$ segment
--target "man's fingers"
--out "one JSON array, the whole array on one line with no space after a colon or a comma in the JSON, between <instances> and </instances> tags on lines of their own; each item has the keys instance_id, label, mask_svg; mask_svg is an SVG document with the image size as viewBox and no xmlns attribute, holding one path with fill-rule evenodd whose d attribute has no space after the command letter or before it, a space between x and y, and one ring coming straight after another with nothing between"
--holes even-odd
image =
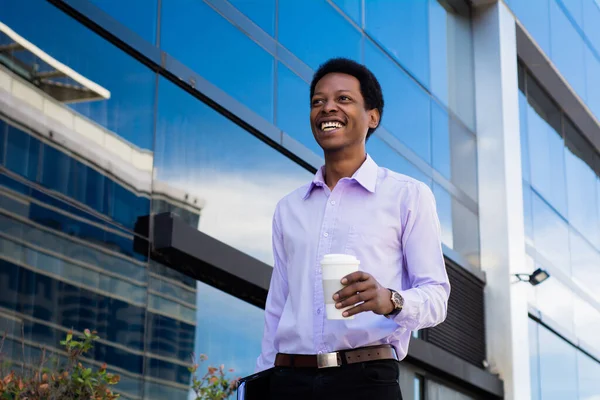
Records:
<instances>
[{"instance_id":1,"label":"man's fingers","mask_svg":"<svg viewBox=\"0 0 600 400\"><path fill-rule=\"evenodd\" d=\"M338 301L343 300L358 293L366 291L374 286L371 281L367 280L368 281L360 281L350 284L339 291L335 295L334 293L333 300Z\"/></svg>"},{"instance_id":2,"label":"man's fingers","mask_svg":"<svg viewBox=\"0 0 600 400\"><path fill-rule=\"evenodd\" d=\"M351 308L343 312L343 316L345 317L349 317L366 311L372 311L374 308L375 301L367 301Z\"/></svg>"},{"instance_id":3,"label":"man's fingers","mask_svg":"<svg viewBox=\"0 0 600 400\"><path fill-rule=\"evenodd\" d=\"M355 282L368 280L371 276L367 273L362 271L356 271L342 278L341 283L344 285L349 285Z\"/></svg>"},{"instance_id":4,"label":"man's fingers","mask_svg":"<svg viewBox=\"0 0 600 400\"><path fill-rule=\"evenodd\" d=\"M374 299L377 294L376 290L368 290L361 292L357 293L343 300L336 303L336 308L344 308L350 306L363 302L368 302Z\"/></svg>"}]
</instances>

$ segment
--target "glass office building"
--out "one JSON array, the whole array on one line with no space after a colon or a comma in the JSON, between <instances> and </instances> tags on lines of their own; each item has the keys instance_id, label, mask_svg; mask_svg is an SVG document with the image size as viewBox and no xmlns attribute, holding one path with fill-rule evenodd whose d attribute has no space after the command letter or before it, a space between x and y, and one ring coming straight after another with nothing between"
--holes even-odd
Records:
<instances>
[{"instance_id":1,"label":"glass office building","mask_svg":"<svg viewBox=\"0 0 600 400\"><path fill-rule=\"evenodd\" d=\"M230 377L251 374L260 350L264 306L272 264L271 218L278 199L309 181L324 161L308 125L310 79L316 68L330 57L344 56L371 67L382 85L386 103L383 123L366 145L376 163L429 184L436 198L448 273L453 287L447 320L438 327L415 332L399 378L405 399L591 399L600 394L595 376L600 376L600 297L595 293L600 282L600 158L600 99L594 89L600 81L600 34L593 21L600 21L600 9L594 0L513 0L502 2L467 0L127 0L0 0L0 331L8 332L4 352L13 360L36 358L43 347L56 350L67 330L97 329L101 340L85 361L93 366L105 362L123 377L117 388L125 399L188 399L191 377L188 371L192 354L207 354L209 363L235 369ZM514 273L530 273L541 266L552 276L536 287L515 283Z\"/></svg>"}]
</instances>

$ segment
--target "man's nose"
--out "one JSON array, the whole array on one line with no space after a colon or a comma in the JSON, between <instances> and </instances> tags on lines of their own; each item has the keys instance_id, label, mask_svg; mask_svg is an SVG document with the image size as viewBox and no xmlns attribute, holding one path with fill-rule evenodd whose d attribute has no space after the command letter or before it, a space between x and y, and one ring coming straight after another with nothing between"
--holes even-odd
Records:
<instances>
[{"instance_id":1,"label":"man's nose","mask_svg":"<svg viewBox=\"0 0 600 400\"><path fill-rule=\"evenodd\" d=\"M333 100L329 100L325 103L324 110L327 114L328 113L336 112L338 109L337 103Z\"/></svg>"}]
</instances>

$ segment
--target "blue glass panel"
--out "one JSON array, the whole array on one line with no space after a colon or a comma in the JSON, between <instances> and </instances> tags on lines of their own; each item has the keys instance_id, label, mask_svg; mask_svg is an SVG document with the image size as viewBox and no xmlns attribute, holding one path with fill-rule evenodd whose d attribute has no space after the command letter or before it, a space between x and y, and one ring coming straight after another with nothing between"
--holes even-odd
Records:
<instances>
[{"instance_id":1,"label":"blue glass panel","mask_svg":"<svg viewBox=\"0 0 600 400\"><path fill-rule=\"evenodd\" d=\"M365 63L373 72L381 84L385 101L385 107L381 123L385 127L423 159L429 163L431 162L431 133L430 110L430 98L426 92L388 57L381 52L376 46L369 42L365 48Z\"/></svg>"},{"instance_id":2,"label":"blue glass panel","mask_svg":"<svg viewBox=\"0 0 600 400\"><path fill-rule=\"evenodd\" d=\"M585 46L585 67L587 87L590 88L600 88L600 63L588 46ZM595 115L600 120L600 90L588 90L586 104ZM600 41L598 45L600 49Z\"/></svg>"},{"instance_id":3,"label":"blue glass panel","mask_svg":"<svg viewBox=\"0 0 600 400\"><path fill-rule=\"evenodd\" d=\"M579 399L588 400L596 399L600 397L600 380L597 378L600 377L600 363L581 352L577 352L578 367Z\"/></svg>"},{"instance_id":4,"label":"blue glass panel","mask_svg":"<svg viewBox=\"0 0 600 400\"><path fill-rule=\"evenodd\" d=\"M568 12L577 25L583 28L583 2L588 0L555 0L558 2L562 3L562 4Z\"/></svg>"},{"instance_id":5,"label":"blue glass panel","mask_svg":"<svg viewBox=\"0 0 600 400\"><path fill-rule=\"evenodd\" d=\"M128 0L126 3L119 0L90 0L100 8L143 38L154 45L156 41L156 36L158 0Z\"/></svg>"},{"instance_id":6,"label":"blue glass panel","mask_svg":"<svg viewBox=\"0 0 600 400\"><path fill-rule=\"evenodd\" d=\"M430 76L431 80L430 85L430 89L435 96L445 104L448 104L449 79L448 20L447 12L441 4L436 0L429 0L429 52L431 60L430 71ZM456 82L457 85L461 82Z\"/></svg>"},{"instance_id":7,"label":"blue glass panel","mask_svg":"<svg viewBox=\"0 0 600 400\"><path fill-rule=\"evenodd\" d=\"M3 8L2 22L52 57L108 91L110 95L108 99L98 96L92 98L71 102L66 106L57 102L56 107L66 107L79 113L141 148L152 149L153 139L153 112L155 88L155 74L145 66L123 52L50 3L38 0L22 0ZM23 62L30 64L38 63L40 70L52 70L49 66L23 51L19 56ZM72 79L58 79L57 84L70 84L79 85ZM77 129L92 129L83 124ZM134 19L140 17L136 10ZM95 131L86 134L96 135ZM133 12L134 8L126 8Z\"/></svg>"},{"instance_id":8,"label":"blue glass panel","mask_svg":"<svg viewBox=\"0 0 600 400\"><path fill-rule=\"evenodd\" d=\"M275 20L276 0L229 0L236 8L256 23L261 28L270 35L274 37L275 31Z\"/></svg>"},{"instance_id":9,"label":"blue glass panel","mask_svg":"<svg viewBox=\"0 0 600 400\"><path fill-rule=\"evenodd\" d=\"M274 65L272 56L204 2L195 0L172 0L162 3L161 34L161 47L171 55L222 89L269 121L273 121ZM218 36L219 40L198 40L198 39Z\"/></svg>"},{"instance_id":10,"label":"blue glass panel","mask_svg":"<svg viewBox=\"0 0 600 400\"><path fill-rule=\"evenodd\" d=\"M575 333L574 318L574 297L573 292L556 278L552 278L534 288L536 296L536 306L542 314L544 319L558 325L562 330L572 334ZM543 265L537 264L538 267Z\"/></svg>"},{"instance_id":11,"label":"blue glass panel","mask_svg":"<svg viewBox=\"0 0 600 400\"><path fill-rule=\"evenodd\" d=\"M552 53L552 60L562 74L582 99L586 99L587 94L585 77L584 50L585 45L581 37L574 27L555 1L550 1L550 11L552 31L551 39Z\"/></svg>"},{"instance_id":12,"label":"blue glass panel","mask_svg":"<svg viewBox=\"0 0 600 400\"><path fill-rule=\"evenodd\" d=\"M541 398L544 400L553 400L578 399L577 390L578 381L577 376L577 370L576 349L568 343L544 327L539 325L540 364Z\"/></svg>"},{"instance_id":13,"label":"blue glass panel","mask_svg":"<svg viewBox=\"0 0 600 400\"><path fill-rule=\"evenodd\" d=\"M547 260L557 267L562 269L570 277L571 271L569 256L569 252L565 250L565 243L568 243L569 229L567 223L545 202L537 195L537 194L533 193L532 198L533 224L534 230L533 234L535 247Z\"/></svg>"},{"instance_id":14,"label":"blue glass panel","mask_svg":"<svg viewBox=\"0 0 600 400\"><path fill-rule=\"evenodd\" d=\"M278 67L277 108L277 125L285 132L304 145L312 150L317 154L322 154L322 150L317 143L311 130L309 117L310 111L310 88L308 84L284 65L279 62Z\"/></svg>"},{"instance_id":15,"label":"blue glass panel","mask_svg":"<svg viewBox=\"0 0 600 400\"><path fill-rule=\"evenodd\" d=\"M600 288L600 253L587 241L577 233L571 229L570 236L570 253L573 277L577 280L580 285L587 287L590 292L595 294L600 300L600 294L597 289Z\"/></svg>"},{"instance_id":16,"label":"blue glass panel","mask_svg":"<svg viewBox=\"0 0 600 400\"><path fill-rule=\"evenodd\" d=\"M344 12L360 26L362 26L361 16L362 12L362 0L333 0L335 4L339 6Z\"/></svg>"},{"instance_id":17,"label":"blue glass panel","mask_svg":"<svg viewBox=\"0 0 600 400\"><path fill-rule=\"evenodd\" d=\"M600 248L600 222L597 209L596 186L596 174L588 165L567 147L565 149L565 157L568 197L568 216L570 224L572 225L590 241Z\"/></svg>"},{"instance_id":18,"label":"blue glass panel","mask_svg":"<svg viewBox=\"0 0 600 400\"><path fill-rule=\"evenodd\" d=\"M9 125L7 134L6 147L6 157L5 164L8 169L33 181L37 179L39 160L40 142L21 130Z\"/></svg>"},{"instance_id":19,"label":"blue glass panel","mask_svg":"<svg viewBox=\"0 0 600 400\"><path fill-rule=\"evenodd\" d=\"M528 137L528 108L529 108L526 96L523 92L519 91L519 108L520 130L521 155L522 169L522 177L526 182L530 183L530 164L529 155L530 153Z\"/></svg>"},{"instance_id":20,"label":"blue glass panel","mask_svg":"<svg viewBox=\"0 0 600 400\"><path fill-rule=\"evenodd\" d=\"M514 0L509 3L513 11L537 43L548 56L552 56L550 42L550 2L554 3L554 0L530 0L526 1Z\"/></svg>"},{"instance_id":21,"label":"blue glass panel","mask_svg":"<svg viewBox=\"0 0 600 400\"><path fill-rule=\"evenodd\" d=\"M531 400L541 400L540 396L539 355L538 325L538 324L530 318L528 321L529 347L530 372L531 392Z\"/></svg>"},{"instance_id":22,"label":"blue glass panel","mask_svg":"<svg viewBox=\"0 0 600 400\"><path fill-rule=\"evenodd\" d=\"M534 236L533 222L532 199L532 191L530 185L523 181L523 200L524 216L525 238L526 243L533 246L534 242L533 240Z\"/></svg>"},{"instance_id":23,"label":"blue glass panel","mask_svg":"<svg viewBox=\"0 0 600 400\"><path fill-rule=\"evenodd\" d=\"M587 37L597 50L600 49L600 24L597 22L600 21L600 7L596 0L583 0L583 28Z\"/></svg>"},{"instance_id":24,"label":"blue glass panel","mask_svg":"<svg viewBox=\"0 0 600 400\"><path fill-rule=\"evenodd\" d=\"M293 53L310 67L315 69L330 58L339 57L344 57L359 61L361 57L360 47L361 41L361 34L336 10L326 2L321 0L306 0L302 1L279 1L279 15L278 38L281 44ZM327 28L325 33L323 27Z\"/></svg>"},{"instance_id":25,"label":"blue glass panel","mask_svg":"<svg viewBox=\"0 0 600 400\"><path fill-rule=\"evenodd\" d=\"M197 314L198 328L196 332L196 340L195 351L197 355L204 354L208 356L207 364L214 365L224 364L227 369L231 368L235 371L227 375L234 376L246 376L254 372L257 357L260 353L260 347L263 331L264 311L205 284L198 282L198 309ZM232 325L242 327L244 329L231 329ZM222 310L228 310L224 314Z\"/></svg>"},{"instance_id":26,"label":"blue glass panel","mask_svg":"<svg viewBox=\"0 0 600 400\"><path fill-rule=\"evenodd\" d=\"M449 117L446 111L434 101L432 101L431 112L432 136L432 166L445 177L450 180L452 177L450 151L451 153L449 126Z\"/></svg>"},{"instance_id":27,"label":"blue glass panel","mask_svg":"<svg viewBox=\"0 0 600 400\"><path fill-rule=\"evenodd\" d=\"M395 172L407 175L424 183L431 187L432 179L401 155L376 136L371 136L367 143L367 150L374 160L379 166L387 168Z\"/></svg>"},{"instance_id":28,"label":"blue glass panel","mask_svg":"<svg viewBox=\"0 0 600 400\"><path fill-rule=\"evenodd\" d=\"M452 215L452 198L450 194L435 182L433 185L433 193L436 199L437 211L440 221L442 236L442 243L450 248L454 248L453 220Z\"/></svg>"},{"instance_id":29,"label":"blue glass panel","mask_svg":"<svg viewBox=\"0 0 600 400\"><path fill-rule=\"evenodd\" d=\"M50 189L66 195L68 187L70 186L70 170L72 163L72 159L66 154L51 146L45 146L44 151L44 158L41 182L42 184Z\"/></svg>"},{"instance_id":30,"label":"blue glass panel","mask_svg":"<svg viewBox=\"0 0 600 400\"><path fill-rule=\"evenodd\" d=\"M365 2L365 18L366 30L380 43L412 74L424 85L428 88L430 83L429 70L430 61L429 52L429 40L428 1L409 1L382 0Z\"/></svg>"},{"instance_id":31,"label":"blue glass panel","mask_svg":"<svg viewBox=\"0 0 600 400\"><path fill-rule=\"evenodd\" d=\"M567 211L566 202L565 171L564 152L564 143L562 138L530 105L528 108L528 134L530 166L531 170L531 181L534 188L554 207L565 216Z\"/></svg>"},{"instance_id":32,"label":"blue glass panel","mask_svg":"<svg viewBox=\"0 0 600 400\"><path fill-rule=\"evenodd\" d=\"M313 174L304 169L192 96L166 80L160 80L157 125L157 141L155 157L156 179L198 197L203 203L198 229L267 263L272 264L271 230L273 213L277 203L283 196L312 180Z\"/></svg>"}]
</instances>

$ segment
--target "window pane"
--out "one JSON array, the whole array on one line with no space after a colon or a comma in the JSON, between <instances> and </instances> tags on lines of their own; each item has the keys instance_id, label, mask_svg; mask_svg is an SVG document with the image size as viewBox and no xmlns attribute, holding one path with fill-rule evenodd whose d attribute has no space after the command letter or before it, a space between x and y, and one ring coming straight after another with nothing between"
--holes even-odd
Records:
<instances>
[{"instance_id":1,"label":"window pane","mask_svg":"<svg viewBox=\"0 0 600 400\"><path fill-rule=\"evenodd\" d=\"M575 21L577 25L583 28L583 2L590 2L590 0L561 0L563 5L567 8L568 12Z\"/></svg>"},{"instance_id":2,"label":"window pane","mask_svg":"<svg viewBox=\"0 0 600 400\"><path fill-rule=\"evenodd\" d=\"M555 266L561 269L569 276L571 275L569 252L565 249L565 245L568 241L569 229L567 223L546 203L536 194L534 193L532 197L533 225L534 230L533 234L534 238L534 243L537 251Z\"/></svg>"},{"instance_id":3,"label":"window pane","mask_svg":"<svg viewBox=\"0 0 600 400\"><path fill-rule=\"evenodd\" d=\"M201 214L198 229L267 263L272 264L271 234L272 218L276 203L285 195L312 180L313 175L173 84L161 79L159 93L157 131L156 178L199 199Z\"/></svg>"},{"instance_id":4,"label":"window pane","mask_svg":"<svg viewBox=\"0 0 600 400\"><path fill-rule=\"evenodd\" d=\"M313 69L315 69L329 59L336 57L344 57L360 61L361 35L341 14L325 1L317 0L307 0L303 1L279 1L279 14L278 39L280 43ZM322 29L327 26L326 35Z\"/></svg>"},{"instance_id":5,"label":"window pane","mask_svg":"<svg viewBox=\"0 0 600 400\"><path fill-rule=\"evenodd\" d=\"M576 399L578 382L577 375L577 370L576 349L541 325L539 328L540 358L541 398L544 400L553 400Z\"/></svg>"},{"instance_id":6,"label":"window pane","mask_svg":"<svg viewBox=\"0 0 600 400\"><path fill-rule=\"evenodd\" d=\"M586 82L588 88L595 88L600 87L600 61L597 59L588 46L585 46L585 62ZM596 118L600 118L600 91L596 90L587 90L587 96L586 103L590 110L595 114ZM599 41L598 45L600 45Z\"/></svg>"},{"instance_id":7,"label":"window pane","mask_svg":"<svg viewBox=\"0 0 600 400\"><path fill-rule=\"evenodd\" d=\"M539 353L538 330L538 324L530 318L528 321L529 342L530 362L530 371L531 393L531 400L540 400L540 390Z\"/></svg>"},{"instance_id":8,"label":"window pane","mask_svg":"<svg viewBox=\"0 0 600 400\"><path fill-rule=\"evenodd\" d=\"M480 262L479 257L480 253L479 242L479 224L477 216L452 196L438 184L434 182L433 187L433 191L436 201L438 215L440 220L442 235L442 243L454 250L458 253L474 266L479 266Z\"/></svg>"},{"instance_id":9,"label":"window pane","mask_svg":"<svg viewBox=\"0 0 600 400\"><path fill-rule=\"evenodd\" d=\"M448 30L448 21L447 12L441 4L436 0L428 0L429 6L429 51L431 62L431 91L443 104L448 104L448 97L449 81L448 77L449 73Z\"/></svg>"},{"instance_id":10,"label":"window pane","mask_svg":"<svg viewBox=\"0 0 600 400\"><path fill-rule=\"evenodd\" d=\"M600 332L600 311L590 305L575 295L574 311L575 310L574 316L576 333L578 338L588 346L590 346L600 352L600 335L597 334Z\"/></svg>"},{"instance_id":11,"label":"window pane","mask_svg":"<svg viewBox=\"0 0 600 400\"><path fill-rule=\"evenodd\" d=\"M581 352L577 352L578 365L579 395L579 399L586 400L592 400L600 398L600 380L597 378L600 377L600 363Z\"/></svg>"},{"instance_id":12,"label":"window pane","mask_svg":"<svg viewBox=\"0 0 600 400\"><path fill-rule=\"evenodd\" d=\"M273 84L274 64L273 57L223 17L202 1L192 0L172 0L162 3L161 32L161 47L168 53L196 72L269 121L273 122ZM216 36L220 40L197 40Z\"/></svg>"},{"instance_id":13,"label":"window pane","mask_svg":"<svg viewBox=\"0 0 600 400\"><path fill-rule=\"evenodd\" d=\"M385 102L385 108L381 123L387 129L410 148L425 161L431 164L431 134L430 111L430 97L403 71L388 57L384 54L371 43L367 43L365 49L365 63L374 73L381 85Z\"/></svg>"},{"instance_id":14,"label":"window pane","mask_svg":"<svg viewBox=\"0 0 600 400\"><path fill-rule=\"evenodd\" d=\"M426 87L430 87L429 67L430 63L429 54L428 28L429 24L428 19L428 1L406 1L385 0L381 1L365 1L365 14L366 31L374 37L397 61L420 81Z\"/></svg>"},{"instance_id":15,"label":"window pane","mask_svg":"<svg viewBox=\"0 0 600 400\"><path fill-rule=\"evenodd\" d=\"M449 117L446 111L441 108L438 104L432 101L432 140L433 166L440 172L473 199L477 200L478 196L477 189L477 170L476 147L475 136L456 120Z\"/></svg>"},{"instance_id":16,"label":"window pane","mask_svg":"<svg viewBox=\"0 0 600 400\"><path fill-rule=\"evenodd\" d=\"M352 19L360 26L362 26L361 17L362 12L361 7L362 9L362 0L333 0L335 4L339 7Z\"/></svg>"},{"instance_id":17,"label":"window pane","mask_svg":"<svg viewBox=\"0 0 600 400\"><path fill-rule=\"evenodd\" d=\"M156 44L156 35L158 0L128 0L126 3L119 0L90 0L100 8L143 38L152 44Z\"/></svg>"},{"instance_id":18,"label":"window pane","mask_svg":"<svg viewBox=\"0 0 600 400\"><path fill-rule=\"evenodd\" d=\"M43 111L51 118L63 124L87 144L91 140L101 147L121 158L130 153L148 157L130 144L146 149L152 150L153 138L153 120L152 116L155 86L155 74L149 69L82 25L48 2L36 0L24 0L12 3L10 7L3 9L3 22L56 60L64 64L93 83L89 88L68 77L59 77L52 79L46 85L37 86L41 80L33 77L28 85L34 84L35 89L30 98L43 104ZM55 69L27 51L10 53L14 58L31 66L36 62L40 72L51 72ZM65 86L71 89L64 90Z\"/></svg>"},{"instance_id":19,"label":"window pane","mask_svg":"<svg viewBox=\"0 0 600 400\"><path fill-rule=\"evenodd\" d=\"M307 83L280 62L278 68L277 109L277 125L285 132L302 144L312 150L317 154L322 155L322 150L315 140L311 130L309 117L310 113L310 91L309 84Z\"/></svg>"},{"instance_id":20,"label":"window pane","mask_svg":"<svg viewBox=\"0 0 600 400\"><path fill-rule=\"evenodd\" d=\"M539 193L562 214L566 216L566 199L565 176L564 149L563 138L530 106L528 110L528 131L529 152L532 185Z\"/></svg>"},{"instance_id":21,"label":"window pane","mask_svg":"<svg viewBox=\"0 0 600 400\"><path fill-rule=\"evenodd\" d=\"M252 20L261 28L270 35L274 37L275 31L275 20L276 0L229 0L235 7Z\"/></svg>"},{"instance_id":22,"label":"window pane","mask_svg":"<svg viewBox=\"0 0 600 400\"><path fill-rule=\"evenodd\" d=\"M551 56L550 47L550 19L549 0L529 0L525 2L520 0L511 0L510 3L511 8L533 38L547 55Z\"/></svg>"},{"instance_id":23,"label":"window pane","mask_svg":"<svg viewBox=\"0 0 600 400\"><path fill-rule=\"evenodd\" d=\"M556 1L550 1L550 23L552 28L552 32L560 32L560 34L554 34L550 36L551 40L551 54L552 60L558 69L581 98L586 99L585 65L584 62L584 50L585 44L577 31L563 12Z\"/></svg>"},{"instance_id":24,"label":"window pane","mask_svg":"<svg viewBox=\"0 0 600 400\"><path fill-rule=\"evenodd\" d=\"M438 217L440 221L442 237L442 243L450 248L454 248L453 220L452 209L452 197L448 192L436 183L433 183L433 191L436 201Z\"/></svg>"},{"instance_id":25,"label":"window pane","mask_svg":"<svg viewBox=\"0 0 600 400\"><path fill-rule=\"evenodd\" d=\"M583 238L571 229L570 236L570 250L573 278L582 286L587 288L590 293L600 301L600 293L598 289L600 286L600 253Z\"/></svg>"},{"instance_id":26,"label":"window pane","mask_svg":"<svg viewBox=\"0 0 600 400\"><path fill-rule=\"evenodd\" d=\"M447 12L447 18L448 31L447 35L448 45L448 106L471 130L475 130L475 93L473 43L471 21L470 17L456 14L457 13ZM432 74L434 69L433 63L438 62L436 58L432 58Z\"/></svg>"},{"instance_id":27,"label":"window pane","mask_svg":"<svg viewBox=\"0 0 600 400\"><path fill-rule=\"evenodd\" d=\"M600 48L600 26L597 22L600 18L600 7L597 1L587 0L583 0L583 27L586 35L590 41L596 49ZM590 83L588 81L588 86Z\"/></svg>"},{"instance_id":28,"label":"window pane","mask_svg":"<svg viewBox=\"0 0 600 400\"><path fill-rule=\"evenodd\" d=\"M256 364L256 360L261 350L261 343L263 331L264 311L205 284L198 282L198 302L197 317L199 329L197 329L195 351L197 355L204 354L208 356L206 363L217 366L223 363L228 371L229 368L235 369L233 373L227 373L231 377L243 377L253 373ZM244 329L231 329L236 326Z\"/></svg>"},{"instance_id":29,"label":"window pane","mask_svg":"<svg viewBox=\"0 0 600 400\"><path fill-rule=\"evenodd\" d=\"M374 135L369 138L367 145L367 150L374 160L380 167L384 167L396 172L407 175L424 183L431 187L432 180L428 176L389 146L389 145Z\"/></svg>"},{"instance_id":30,"label":"window pane","mask_svg":"<svg viewBox=\"0 0 600 400\"><path fill-rule=\"evenodd\" d=\"M8 169L33 181L37 180L38 174L39 162L40 142L23 131L9 124L8 129L6 143L6 160L5 164Z\"/></svg>"},{"instance_id":31,"label":"window pane","mask_svg":"<svg viewBox=\"0 0 600 400\"><path fill-rule=\"evenodd\" d=\"M566 138L565 158L568 195L568 215L570 223L591 242L600 247L600 222L598 216L595 182L597 178L595 172L590 166L593 161L593 149L592 145L582 140L579 132L574 131L573 134ZM575 139L581 143L574 143Z\"/></svg>"},{"instance_id":32,"label":"window pane","mask_svg":"<svg viewBox=\"0 0 600 400\"><path fill-rule=\"evenodd\" d=\"M421 400L423 399L423 395L422 391L423 387L423 379L421 376L417 375L414 378L414 389L413 387L414 395L414 400Z\"/></svg>"},{"instance_id":33,"label":"window pane","mask_svg":"<svg viewBox=\"0 0 600 400\"><path fill-rule=\"evenodd\" d=\"M555 278L546 280L543 285L539 285L535 287L536 293L536 300L537 308L541 311L545 318L549 317L553 321L572 333L574 333L574 297L572 291Z\"/></svg>"},{"instance_id":34,"label":"window pane","mask_svg":"<svg viewBox=\"0 0 600 400\"><path fill-rule=\"evenodd\" d=\"M480 263L479 222L477 215L465 206L454 197L452 197L452 211L453 229L454 233L453 238L453 249L461 255L474 266L478 267Z\"/></svg>"}]
</instances>

